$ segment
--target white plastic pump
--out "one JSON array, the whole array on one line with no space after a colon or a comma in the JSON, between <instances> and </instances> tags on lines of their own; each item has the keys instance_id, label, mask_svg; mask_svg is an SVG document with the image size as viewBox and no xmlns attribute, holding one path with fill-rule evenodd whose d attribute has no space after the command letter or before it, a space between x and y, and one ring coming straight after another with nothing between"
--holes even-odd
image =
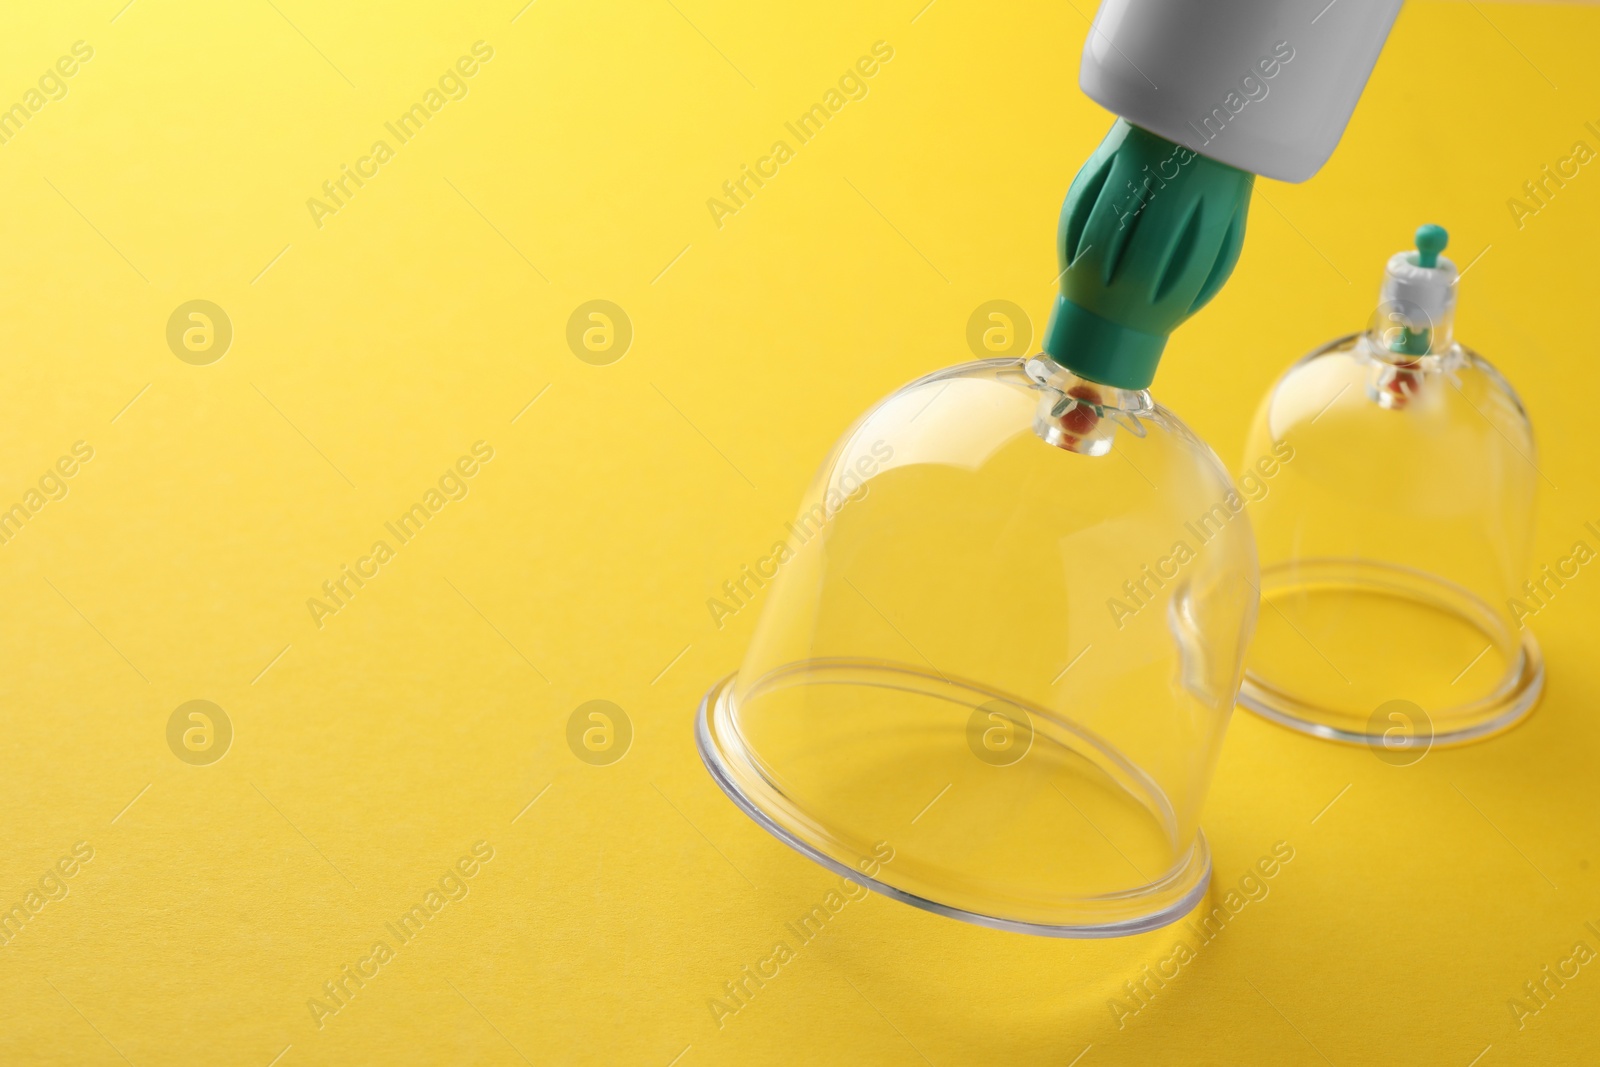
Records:
<instances>
[{"instance_id":1,"label":"white plastic pump","mask_svg":"<svg viewBox=\"0 0 1600 1067\"><path fill-rule=\"evenodd\" d=\"M1292 182L1304 181L1320 169L1338 143L1400 8L1401 0L1233 0L1103 0L1084 48L1079 85L1089 97L1128 121L1201 154L1250 173Z\"/></svg>"}]
</instances>

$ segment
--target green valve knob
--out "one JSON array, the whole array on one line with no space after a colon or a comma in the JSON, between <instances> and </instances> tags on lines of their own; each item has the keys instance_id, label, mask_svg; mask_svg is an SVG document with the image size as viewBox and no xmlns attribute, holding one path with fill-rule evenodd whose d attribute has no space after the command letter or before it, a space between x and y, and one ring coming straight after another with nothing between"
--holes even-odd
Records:
<instances>
[{"instance_id":1,"label":"green valve knob","mask_svg":"<svg viewBox=\"0 0 1600 1067\"><path fill-rule=\"evenodd\" d=\"M1082 377L1117 388L1142 389L1149 386L1170 332L1208 302L1227 280L1240 254L1254 175L1208 158L1120 119L1074 179L1063 204L1057 238L1061 286L1044 338L1043 349L1054 361Z\"/></svg>"},{"instance_id":2,"label":"green valve knob","mask_svg":"<svg viewBox=\"0 0 1600 1067\"><path fill-rule=\"evenodd\" d=\"M1418 251L1417 266L1431 269L1436 267L1439 254L1447 248L1449 237L1447 232L1443 227L1433 224L1426 224L1418 228L1415 235L1415 244Z\"/></svg>"}]
</instances>

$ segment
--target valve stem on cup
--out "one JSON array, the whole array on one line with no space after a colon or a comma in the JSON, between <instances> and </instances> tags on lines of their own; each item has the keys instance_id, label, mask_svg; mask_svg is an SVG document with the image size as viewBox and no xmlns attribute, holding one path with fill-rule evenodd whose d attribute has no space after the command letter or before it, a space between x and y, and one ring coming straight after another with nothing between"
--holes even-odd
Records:
<instances>
[{"instance_id":1,"label":"valve stem on cup","mask_svg":"<svg viewBox=\"0 0 1600 1067\"><path fill-rule=\"evenodd\" d=\"M1394 254L1387 264L1380 302L1367 333L1378 362L1368 385L1369 397L1382 408L1402 411L1418 398L1425 386L1429 366L1438 363L1437 355L1448 350L1453 342L1453 318L1459 273L1453 263L1441 256L1448 244L1448 233L1441 227L1429 224L1416 230L1414 251Z\"/></svg>"},{"instance_id":2,"label":"valve stem on cup","mask_svg":"<svg viewBox=\"0 0 1600 1067\"><path fill-rule=\"evenodd\" d=\"M1403 363L1379 362L1375 368L1373 378L1369 385L1369 397L1381 407L1390 410L1404 410L1423 389L1425 372L1419 359Z\"/></svg>"},{"instance_id":3,"label":"valve stem on cup","mask_svg":"<svg viewBox=\"0 0 1600 1067\"><path fill-rule=\"evenodd\" d=\"M1144 427L1139 423L1136 412L1149 410L1148 395L1141 390L1123 390L1093 382L1075 375L1050 359L1036 356L1025 365L1025 371L1038 387L1041 394L1034 422L1035 432L1049 445L1082 455L1101 456L1110 452L1119 425L1140 437L1144 436Z\"/></svg>"}]
</instances>

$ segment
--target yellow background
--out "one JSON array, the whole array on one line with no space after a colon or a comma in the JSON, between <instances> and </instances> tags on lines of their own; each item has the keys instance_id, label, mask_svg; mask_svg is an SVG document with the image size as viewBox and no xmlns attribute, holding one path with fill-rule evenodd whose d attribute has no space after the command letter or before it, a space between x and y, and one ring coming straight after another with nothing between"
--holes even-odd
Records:
<instances>
[{"instance_id":1,"label":"yellow background","mask_svg":"<svg viewBox=\"0 0 1600 1067\"><path fill-rule=\"evenodd\" d=\"M1053 292L1055 214L1069 180L1111 121L1075 87L1089 2L736 4L705 0L356 5L98 0L7 12L0 40L0 103L18 99L78 39L95 54L0 152L1 503L9 507L79 439L95 456L0 554L0 905L16 903L79 840L95 855L0 953L0 1061L157 1064L446 1063L1147 1063L1580 1063L1600 1058L1600 967L1589 966L1519 1032L1506 1003L1600 925L1595 631L1600 581L1587 567L1533 622L1549 661L1544 705L1510 735L1400 768L1236 714L1204 818L1222 888L1283 840L1296 858L1147 1008L1118 1028L1107 999L1171 949L1172 931L1098 943L992 933L873 897L850 906L720 1029L707 1005L837 881L763 833L720 795L695 755L690 725L699 696L740 660L756 611L714 628L705 601L775 539L828 445L866 405L913 376L966 359L967 316L991 298L1020 303L1040 330ZM1506 201L1600 125L1600 11L1582 6L1408 3L1333 162L1304 187L1261 182L1235 279L1169 347L1155 391L1232 463L1258 398L1289 360L1366 321L1384 260L1425 220L1448 225L1464 279L1457 334L1505 370L1533 412L1545 472L1535 564L1556 561L1600 514L1593 410L1600 164L1590 164L1519 230ZM895 58L745 209L716 227L704 203L880 39ZM339 613L316 627L305 604L479 439L495 459ZM480 839L495 849L469 888L319 1030L306 1005ZM479 39L495 58L336 215L315 226L305 205ZM598 297L625 307L636 336L620 363L588 366L565 343L572 309ZM225 308L236 336L220 362L189 366L166 347L168 315L197 297ZM236 731L225 759L190 767L167 747L168 716L192 698L220 704ZM590 767L567 748L568 715L592 698L625 708L635 734L621 762Z\"/></svg>"}]
</instances>

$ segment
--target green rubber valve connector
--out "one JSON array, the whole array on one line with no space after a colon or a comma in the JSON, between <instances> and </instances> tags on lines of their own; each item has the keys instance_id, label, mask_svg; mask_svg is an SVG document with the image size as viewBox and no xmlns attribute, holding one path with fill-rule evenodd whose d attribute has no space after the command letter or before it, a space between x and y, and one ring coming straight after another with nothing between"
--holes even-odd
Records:
<instances>
[{"instance_id":1,"label":"green rubber valve connector","mask_svg":"<svg viewBox=\"0 0 1600 1067\"><path fill-rule=\"evenodd\" d=\"M1210 300L1231 274L1242 247L1254 175L1208 158L1120 119L1074 179L1062 207L1057 238L1061 285L1044 337L1043 349L1054 361L1081 377L1118 388L1141 389L1149 386L1170 332Z\"/></svg>"}]
</instances>

